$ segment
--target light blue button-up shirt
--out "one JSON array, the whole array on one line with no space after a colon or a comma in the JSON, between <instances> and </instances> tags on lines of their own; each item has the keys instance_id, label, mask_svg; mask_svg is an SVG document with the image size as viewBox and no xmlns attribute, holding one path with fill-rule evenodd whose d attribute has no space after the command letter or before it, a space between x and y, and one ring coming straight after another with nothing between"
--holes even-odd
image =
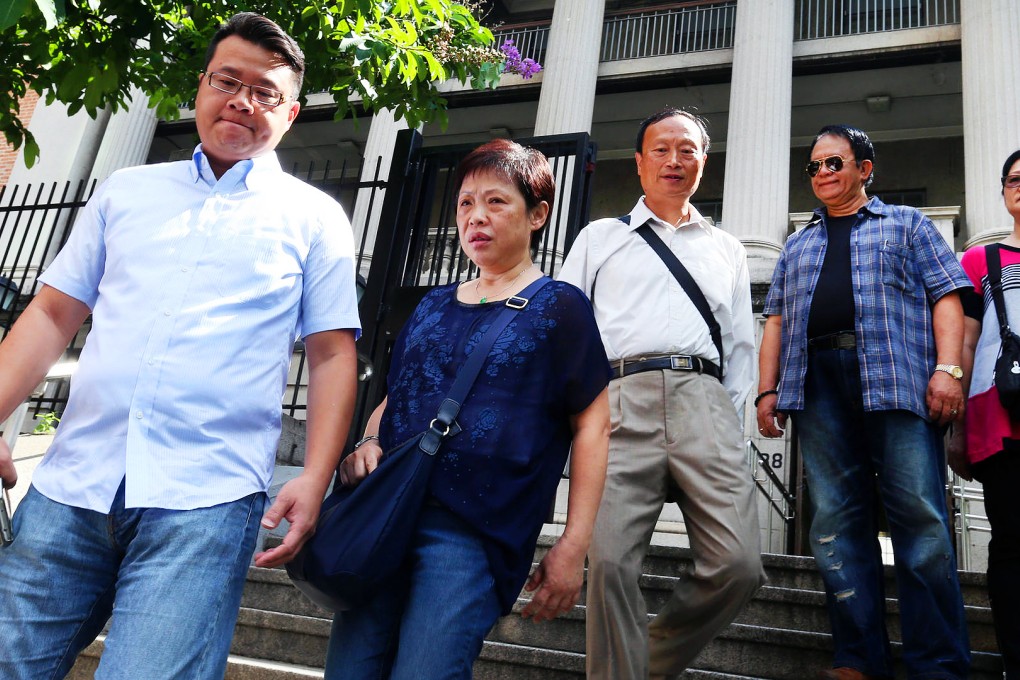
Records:
<instances>
[{"instance_id":1,"label":"light blue button-up shirt","mask_svg":"<svg viewBox=\"0 0 1020 680\"><path fill-rule=\"evenodd\" d=\"M92 308L93 325L83 349L58 434L33 476L33 483L46 497L70 505L108 513L120 482L125 479L126 506L189 509L228 502L269 488L280 429L281 409L294 339L330 329L360 329L356 297L353 235L346 215L332 198L283 172L274 153L238 163L217 181L199 145L192 160L119 170L97 190L78 218L65 247L39 279Z\"/></svg>"}]
</instances>

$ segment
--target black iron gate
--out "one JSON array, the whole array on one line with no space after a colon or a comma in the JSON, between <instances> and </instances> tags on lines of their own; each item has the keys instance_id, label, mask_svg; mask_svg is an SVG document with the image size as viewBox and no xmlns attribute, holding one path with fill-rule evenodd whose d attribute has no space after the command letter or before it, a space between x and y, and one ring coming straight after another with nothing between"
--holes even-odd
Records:
<instances>
[{"instance_id":1,"label":"black iron gate","mask_svg":"<svg viewBox=\"0 0 1020 680\"><path fill-rule=\"evenodd\" d=\"M407 129L399 134L390 173L365 291L360 307L363 332L359 345L360 351L371 359L375 376L359 403L352 431L360 433L368 416L385 394L385 376L389 366L389 355L398 332L426 291L432 287L472 278L476 270L459 247L453 201L453 175L457 164L476 144L425 148L421 134ZM543 236L535 262L546 274L555 275L570 245L588 220L596 147L586 132L515 140L544 152L551 163L557 187L553 210Z\"/></svg>"}]
</instances>

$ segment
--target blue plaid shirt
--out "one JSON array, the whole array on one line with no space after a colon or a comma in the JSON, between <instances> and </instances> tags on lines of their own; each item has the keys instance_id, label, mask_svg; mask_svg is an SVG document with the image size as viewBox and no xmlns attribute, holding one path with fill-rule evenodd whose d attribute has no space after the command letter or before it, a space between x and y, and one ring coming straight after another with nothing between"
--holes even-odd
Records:
<instances>
[{"instance_id":1,"label":"blue plaid shirt","mask_svg":"<svg viewBox=\"0 0 1020 680\"><path fill-rule=\"evenodd\" d=\"M931 305L948 293L972 286L954 253L931 221L919 211L908 206L887 205L874 197L858 211L858 220L851 232L851 270L855 308L855 329L861 374L864 411L904 409L927 419L925 393L937 358L932 326ZM774 272L763 315L782 315L782 334L778 410L795 411L804 409L804 383L808 364L807 328L812 297L827 250L826 211L820 207L808 225L788 239Z\"/></svg>"}]
</instances>

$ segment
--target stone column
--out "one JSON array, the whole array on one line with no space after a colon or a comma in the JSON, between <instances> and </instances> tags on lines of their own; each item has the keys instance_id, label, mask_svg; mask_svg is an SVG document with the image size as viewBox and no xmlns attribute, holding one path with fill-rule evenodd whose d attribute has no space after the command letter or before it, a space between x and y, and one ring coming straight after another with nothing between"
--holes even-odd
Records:
<instances>
[{"instance_id":1,"label":"stone column","mask_svg":"<svg viewBox=\"0 0 1020 680\"><path fill-rule=\"evenodd\" d=\"M726 151L721 227L738 237L747 249L754 308L759 311L788 230L789 218L789 161L791 130L794 3L789 0L741 0L737 3ZM765 478L759 467L768 465L787 488L794 488L797 482L790 450L789 436L773 440L758 436L752 399L748 399L742 411L743 428L759 451L753 463L756 476ZM781 550L786 541L786 525L774 523L773 510L763 495L757 494L759 515L762 519L762 543L768 550ZM763 320L756 317L756 335L760 342Z\"/></svg>"},{"instance_id":2,"label":"stone column","mask_svg":"<svg viewBox=\"0 0 1020 680\"><path fill-rule=\"evenodd\" d=\"M765 284L769 281L788 229L789 181L788 162L791 134L793 26L794 22L794 3L789 0L741 0L737 6L727 139L721 227L739 237L747 247L752 284Z\"/></svg>"},{"instance_id":3,"label":"stone column","mask_svg":"<svg viewBox=\"0 0 1020 680\"><path fill-rule=\"evenodd\" d=\"M108 109L100 110L94 120L83 109L72 116L68 114L67 106L61 103L45 104L41 100L29 125L40 147L40 156L32 169L26 166L22 149L8 180L8 185L21 185L84 180L90 178L97 154L111 116Z\"/></svg>"},{"instance_id":4,"label":"stone column","mask_svg":"<svg viewBox=\"0 0 1020 680\"><path fill-rule=\"evenodd\" d=\"M555 3L542 77L542 83L535 125L535 136L582 132L590 132L592 120L603 24L604 4L601 0L560 0Z\"/></svg>"},{"instance_id":5,"label":"stone column","mask_svg":"<svg viewBox=\"0 0 1020 680\"><path fill-rule=\"evenodd\" d=\"M409 127L403 119L395 120L392 111L388 109L380 109L372 119L363 155L364 160L360 180L364 182L380 181L385 182L388 178L398 132ZM351 220L354 231L356 249L361 251L361 243L366 244L358 272L367 277L370 266L384 198L385 190L374 190L370 188L359 190Z\"/></svg>"},{"instance_id":6,"label":"stone column","mask_svg":"<svg viewBox=\"0 0 1020 680\"><path fill-rule=\"evenodd\" d=\"M133 88L127 110L122 109L111 116L96 157L91 176L101 182L117 169L145 164L152 141L157 121L156 113L148 105L148 98L139 88Z\"/></svg>"},{"instance_id":7,"label":"stone column","mask_svg":"<svg viewBox=\"0 0 1020 680\"><path fill-rule=\"evenodd\" d=\"M1016 41L1020 32L1020 4L1013 0L961 0L962 89L964 124L966 219L963 247L997 241L1012 230L1012 222L1003 205L999 179L1002 164L1010 153L1020 147L1020 67L1020 44Z\"/></svg>"}]
</instances>

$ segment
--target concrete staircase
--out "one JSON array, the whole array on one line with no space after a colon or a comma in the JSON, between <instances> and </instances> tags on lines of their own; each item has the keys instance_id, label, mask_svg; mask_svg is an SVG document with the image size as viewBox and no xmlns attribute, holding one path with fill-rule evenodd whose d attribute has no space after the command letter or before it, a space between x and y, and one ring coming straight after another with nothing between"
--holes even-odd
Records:
<instances>
[{"instance_id":1,"label":"concrete staircase","mask_svg":"<svg viewBox=\"0 0 1020 680\"><path fill-rule=\"evenodd\" d=\"M831 645L821 583L811 559L766 554L765 562L769 580L740 617L702 652L684 678L691 680L746 680L752 678L783 680L805 680L831 661ZM290 583L283 570L251 568L235 633L227 680L289 680L320 677L330 626L328 614L305 600ZM578 680L584 677L584 606L582 601L568 616L537 625L514 615L502 618L491 634L475 667L475 680ZM974 680L1001 680L1001 673L983 575L966 572L960 574L970 629ZM641 583L651 614L656 613L669 596L676 578L692 567L688 549L652 546ZM102 638L82 654L71 678L91 678L102 647ZM889 569L889 628L895 641L899 636L894 580ZM540 559L554 539L543 537L535 559ZM894 652L899 655L900 647L894 642Z\"/></svg>"}]
</instances>

